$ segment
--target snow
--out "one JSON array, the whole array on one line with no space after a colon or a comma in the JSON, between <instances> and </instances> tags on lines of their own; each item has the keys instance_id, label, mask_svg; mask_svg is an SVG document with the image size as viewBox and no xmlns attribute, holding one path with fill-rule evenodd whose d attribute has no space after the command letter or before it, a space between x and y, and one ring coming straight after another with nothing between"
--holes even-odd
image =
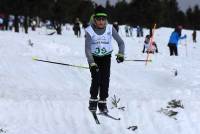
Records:
<instances>
[{"instance_id":1,"label":"snow","mask_svg":"<svg viewBox=\"0 0 200 134\"><path fill-rule=\"evenodd\" d=\"M179 57L170 57L167 45L169 36L173 29L169 28L160 28L155 31L155 39L160 53L149 56L153 61L145 66L145 62L126 61L120 65L116 62L114 54L118 52L117 43L113 41L114 50L112 58L111 75L108 104L110 114L116 117L121 117L120 122L99 116L101 125L96 125L94 120L88 109L88 105L90 81L90 73L88 69L84 69L41 62L32 60L35 57L45 60L85 66L88 67L85 55L83 33L81 38L76 38L73 34L72 30L64 31L63 35L47 35L48 31L42 28L34 32L30 31L29 34L0 31L0 95L0 133L13 134L110 134L130 134L134 133L139 134L196 134L200 133L200 124L198 123L200 119L200 103L199 99L200 93L200 52L200 48L199 44L200 40L200 31L197 32L197 43L194 44L191 37L192 31L188 30L183 30L182 34L187 34L188 38L179 42ZM146 59L147 55L142 53L143 44L144 38L129 37L125 37L124 27L121 28L120 34L125 42L126 48L126 59ZM179 108L174 110L179 112L176 120L158 112L162 108L166 108L168 102L173 99L181 100L184 109ZM116 108L110 109L113 107L111 102L114 95L121 100L118 106L125 106L125 112ZM134 131L127 129L129 126L137 125L138 129ZM178 69L178 76L174 77L174 69ZM145 30L145 36L149 31ZM33 42L33 46L28 45Z\"/></svg>"}]
</instances>

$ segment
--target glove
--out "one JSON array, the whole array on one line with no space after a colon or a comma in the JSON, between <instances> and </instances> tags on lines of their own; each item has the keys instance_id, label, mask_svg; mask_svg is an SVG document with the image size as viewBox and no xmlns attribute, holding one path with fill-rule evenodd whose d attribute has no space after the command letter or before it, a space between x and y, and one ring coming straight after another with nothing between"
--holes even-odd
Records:
<instances>
[{"instance_id":1,"label":"glove","mask_svg":"<svg viewBox=\"0 0 200 134\"><path fill-rule=\"evenodd\" d=\"M117 57L116 58L117 62L120 63L124 61L124 55L122 54L116 54Z\"/></svg>"},{"instance_id":2,"label":"glove","mask_svg":"<svg viewBox=\"0 0 200 134\"><path fill-rule=\"evenodd\" d=\"M95 72L95 73L99 72L99 69L96 63L92 63L91 62L90 67L91 72Z\"/></svg>"}]
</instances>

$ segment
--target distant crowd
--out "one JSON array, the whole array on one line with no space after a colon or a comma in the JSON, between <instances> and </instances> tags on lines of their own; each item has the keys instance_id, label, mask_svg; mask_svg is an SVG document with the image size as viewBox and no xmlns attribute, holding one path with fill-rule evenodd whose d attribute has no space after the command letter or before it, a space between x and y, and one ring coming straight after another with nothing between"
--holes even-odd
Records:
<instances>
[{"instance_id":1,"label":"distant crowd","mask_svg":"<svg viewBox=\"0 0 200 134\"><path fill-rule=\"evenodd\" d=\"M18 16L17 20L16 18L15 20L15 16L13 15L6 16L2 14L0 14L0 30L8 30L12 31L16 25L19 27L24 28L25 26L25 17L23 16ZM29 18L27 19L28 23L27 21L28 26L31 26L33 31L34 29L35 31L35 27L37 26L37 21L36 19L38 18Z\"/></svg>"},{"instance_id":2,"label":"distant crowd","mask_svg":"<svg viewBox=\"0 0 200 134\"><path fill-rule=\"evenodd\" d=\"M35 31L37 26L38 27L46 26L47 29L54 29L59 28L59 25L56 25L56 23L49 20L47 20L44 22L40 21L39 17L31 18L28 17L26 20L24 16L18 16L18 21L15 20L15 16L14 15L10 15L6 17L2 14L0 14L0 30L8 30L13 31L14 27L17 25L24 31L25 26L30 27L34 31ZM177 26L170 36L168 45L171 57L173 55L178 56L178 41L181 39L186 39L187 37L186 35L182 36L181 35L183 26ZM145 53L158 53L158 49L157 45L155 41L151 41L152 37L152 28L149 33L145 36L143 48L142 52ZM126 38L127 37L133 37L134 34L133 33L135 28L136 36L137 37L142 37L144 36L143 27L138 25L139 26L134 27L130 25L125 25L124 29ZM82 24L82 28L85 29L90 25L90 22L84 21L82 22L78 19L80 18L76 18L74 22L73 27L74 35L78 37L78 38L81 37L81 26ZM117 21L116 21L112 24L116 31L119 32L120 30L119 25ZM196 43L197 42L196 37L197 37L197 33L195 29L192 34L192 38L194 43ZM48 34L50 35L56 33L54 32L52 33Z\"/></svg>"},{"instance_id":3,"label":"distant crowd","mask_svg":"<svg viewBox=\"0 0 200 134\"><path fill-rule=\"evenodd\" d=\"M20 27L21 31L26 31L26 29L28 33L28 28L31 28L31 30L35 31L37 27L41 27L45 26L48 29L54 29L58 28L59 25L55 22L53 23L52 21L48 20L44 20L44 21L42 20L38 17L27 17L27 18L24 16L18 16L16 19L14 15L10 15L6 16L4 14L0 14L0 30L8 30L12 31L16 29L16 28L19 29Z\"/></svg>"}]
</instances>

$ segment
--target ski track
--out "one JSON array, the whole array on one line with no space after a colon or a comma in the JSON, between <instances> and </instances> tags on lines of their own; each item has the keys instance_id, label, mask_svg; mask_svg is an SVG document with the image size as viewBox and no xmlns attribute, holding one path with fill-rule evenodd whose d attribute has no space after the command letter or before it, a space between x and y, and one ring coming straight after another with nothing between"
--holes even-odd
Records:
<instances>
[{"instance_id":1,"label":"ski track","mask_svg":"<svg viewBox=\"0 0 200 134\"><path fill-rule=\"evenodd\" d=\"M49 32L44 29L39 29L35 32L30 32L27 36L23 33L5 32L0 31L0 38L2 41L0 45L0 105L1 109L0 120L0 127L7 134L89 134L170 134L196 134L200 133L199 117L200 105L199 97L200 93L199 89L200 85L199 52L199 48L198 43L193 45L191 37L187 39L187 56L184 41L180 41L179 52L180 57L169 57L169 52L167 47L168 37L173 30L169 28L161 28L156 31L155 37L160 53L149 57L154 61L145 66L145 62L124 62L122 65L117 63L114 56L118 50L116 42L113 41L114 52L112 58L110 84L108 104L110 114L116 117L120 117L121 121L117 121L98 115L101 125L97 125L88 109L89 90L91 78L89 70L40 62L31 60L35 56L41 59L86 66L88 66L84 51L84 37L76 38L73 34L72 30L64 32L62 36L55 35L49 36L45 35ZM126 55L127 59L146 59L146 54L142 54L143 42L144 38L126 37L122 30L120 33L125 41L126 47ZM184 105L184 109L178 109L177 121L157 112L162 106L164 109L168 102L173 99L181 99ZM114 94L120 99L120 106L125 106L125 111L120 110L112 107L111 98ZM134 131L126 129L134 125L138 126L138 129ZM178 76L174 77L172 68L178 69ZM184 29L183 33L189 34L192 32ZM28 44L29 40L33 43L33 48ZM144 35L148 34L148 30L144 30ZM198 32L197 40L199 38L200 32Z\"/></svg>"}]
</instances>

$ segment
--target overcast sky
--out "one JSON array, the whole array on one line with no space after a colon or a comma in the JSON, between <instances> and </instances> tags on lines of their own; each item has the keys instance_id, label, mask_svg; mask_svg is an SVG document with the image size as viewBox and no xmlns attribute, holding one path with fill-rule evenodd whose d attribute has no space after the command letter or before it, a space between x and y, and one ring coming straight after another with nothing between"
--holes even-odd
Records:
<instances>
[{"instance_id":1,"label":"overcast sky","mask_svg":"<svg viewBox=\"0 0 200 134\"><path fill-rule=\"evenodd\" d=\"M179 4L180 9L182 9L184 11L191 6L192 7L197 4L198 4L200 8L200 0L177 0ZM92 0L100 4L104 4L103 5L105 4L107 0ZM109 1L113 4L117 2L118 1L120 0L111 0ZM131 0L126 0L129 1Z\"/></svg>"},{"instance_id":2,"label":"overcast sky","mask_svg":"<svg viewBox=\"0 0 200 134\"><path fill-rule=\"evenodd\" d=\"M190 7L195 7L193 6L198 4L200 8L200 0L177 0L179 3L180 8L184 10L184 11Z\"/></svg>"}]
</instances>

